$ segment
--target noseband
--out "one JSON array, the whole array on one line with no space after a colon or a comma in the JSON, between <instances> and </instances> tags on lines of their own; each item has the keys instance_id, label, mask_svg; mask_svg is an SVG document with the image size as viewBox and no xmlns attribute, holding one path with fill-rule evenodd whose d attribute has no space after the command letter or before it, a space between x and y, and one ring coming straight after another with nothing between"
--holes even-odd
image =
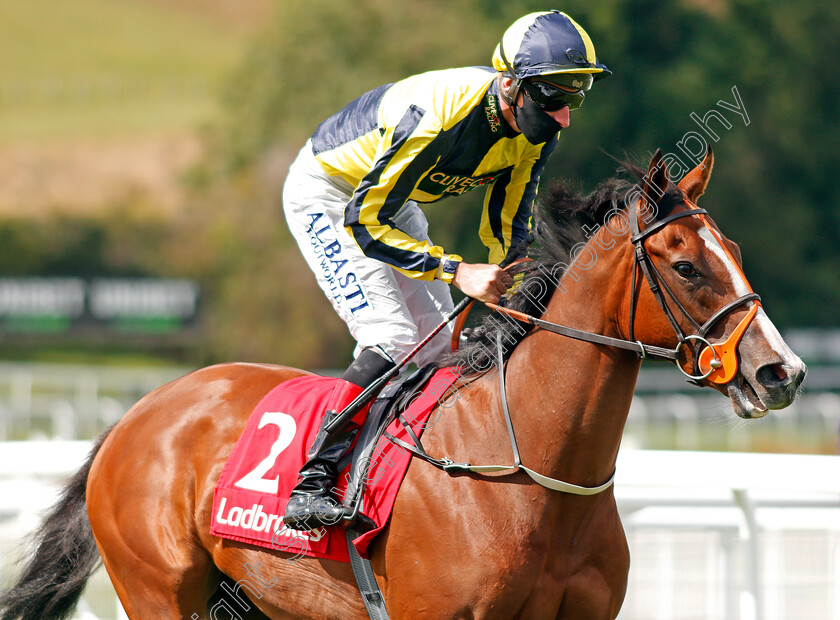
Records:
<instances>
[{"instance_id":1,"label":"noseband","mask_svg":"<svg viewBox=\"0 0 840 620\"><path fill-rule=\"evenodd\" d=\"M719 242L727 255L737 265L718 234L709 223L706 209L694 208L670 215L640 231L636 208L630 208L631 242L634 246L634 261L631 282L631 297L628 340L618 339L556 324L494 304L485 304L490 308L541 329L576 339L634 351L643 359L647 358L671 361L693 384L702 385L703 380L720 385L727 383L737 375L738 367L737 348L744 334L755 316L760 305L760 297L752 291L745 277L741 275L750 293L741 296L723 306L701 325L688 312L665 282L653 263L644 246L645 240L675 220L696 215ZM646 344L635 339L634 332L636 309L638 303L637 290L639 271L643 274L654 297L668 320L678 339L677 348L669 349ZM724 318L740 306L751 301L755 303L725 341L714 345L706 339L710 331ZM685 346L691 347L693 354L693 369L690 375L679 364L680 351ZM668 297L677 310L691 323L694 333L686 336L668 302Z\"/></svg>"}]
</instances>

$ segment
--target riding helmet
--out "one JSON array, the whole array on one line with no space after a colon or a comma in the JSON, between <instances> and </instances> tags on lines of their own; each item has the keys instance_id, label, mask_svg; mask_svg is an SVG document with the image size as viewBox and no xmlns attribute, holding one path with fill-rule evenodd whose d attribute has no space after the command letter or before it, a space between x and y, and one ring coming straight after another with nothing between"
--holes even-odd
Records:
<instances>
[{"instance_id":1,"label":"riding helmet","mask_svg":"<svg viewBox=\"0 0 840 620\"><path fill-rule=\"evenodd\" d=\"M514 78L513 87L504 94L509 103L515 99L522 81L528 78L545 75L582 73L591 74L594 81L611 76L611 71L603 64L598 61L592 41L586 31L565 13L553 9L553 11L531 13L517 20L505 32L493 55L493 66L497 71L505 73Z\"/></svg>"}]
</instances>

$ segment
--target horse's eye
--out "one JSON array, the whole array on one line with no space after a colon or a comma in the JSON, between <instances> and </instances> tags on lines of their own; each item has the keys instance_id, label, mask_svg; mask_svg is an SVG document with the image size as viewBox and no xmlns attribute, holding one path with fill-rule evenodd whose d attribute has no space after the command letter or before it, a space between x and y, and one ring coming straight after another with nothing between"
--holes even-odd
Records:
<instances>
[{"instance_id":1,"label":"horse's eye","mask_svg":"<svg viewBox=\"0 0 840 620\"><path fill-rule=\"evenodd\" d=\"M683 261L674 265L674 270L682 277L688 279L692 279L697 278L701 275L698 272L691 263Z\"/></svg>"}]
</instances>

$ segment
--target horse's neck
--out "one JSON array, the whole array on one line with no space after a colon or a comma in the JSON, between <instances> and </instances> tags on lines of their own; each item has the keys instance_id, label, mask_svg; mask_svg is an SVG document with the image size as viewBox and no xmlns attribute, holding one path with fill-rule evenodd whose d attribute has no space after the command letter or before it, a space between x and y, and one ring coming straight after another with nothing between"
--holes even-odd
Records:
<instances>
[{"instance_id":1,"label":"horse's neck","mask_svg":"<svg viewBox=\"0 0 840 620\"><path fill-rule=\"evenodd\" d=\"M612 472L640 366L638 358L629 352L570 339L544 331L538 331L523 341L510 358L508 366L510 408L522 452L523 463L548 475L586 486L593 486L604 482ZM617 247L599 257L600 264L576 281L567 276L562 281L563 286L553 296L543 316L546 320L604 335L622 337L619 324L625 292L629 290L629 281L623 277L631 258Z\"/></svg>"}]
</instances>

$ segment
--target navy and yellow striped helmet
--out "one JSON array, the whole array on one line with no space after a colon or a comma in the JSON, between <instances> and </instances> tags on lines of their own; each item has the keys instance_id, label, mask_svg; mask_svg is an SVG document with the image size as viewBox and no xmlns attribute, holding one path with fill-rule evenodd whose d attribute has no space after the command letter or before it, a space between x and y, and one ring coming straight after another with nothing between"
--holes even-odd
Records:
<instances>
[{"instance_id":1,"label":"navy and yellow striped helmet","mask_svg":"<svg viewBox=\"0 0 840 620\"><path fill-rule=\"evenodd\" d=\"M563 12L555 10L529 14L519 19L507 29L493 55L493 66L497 71L509 74L518 83L527 78L556 74L575 73L589 73L595 81L612 75L610 70L598 61L592 41L584 29Z\"/></svg>"}]
</instances>

